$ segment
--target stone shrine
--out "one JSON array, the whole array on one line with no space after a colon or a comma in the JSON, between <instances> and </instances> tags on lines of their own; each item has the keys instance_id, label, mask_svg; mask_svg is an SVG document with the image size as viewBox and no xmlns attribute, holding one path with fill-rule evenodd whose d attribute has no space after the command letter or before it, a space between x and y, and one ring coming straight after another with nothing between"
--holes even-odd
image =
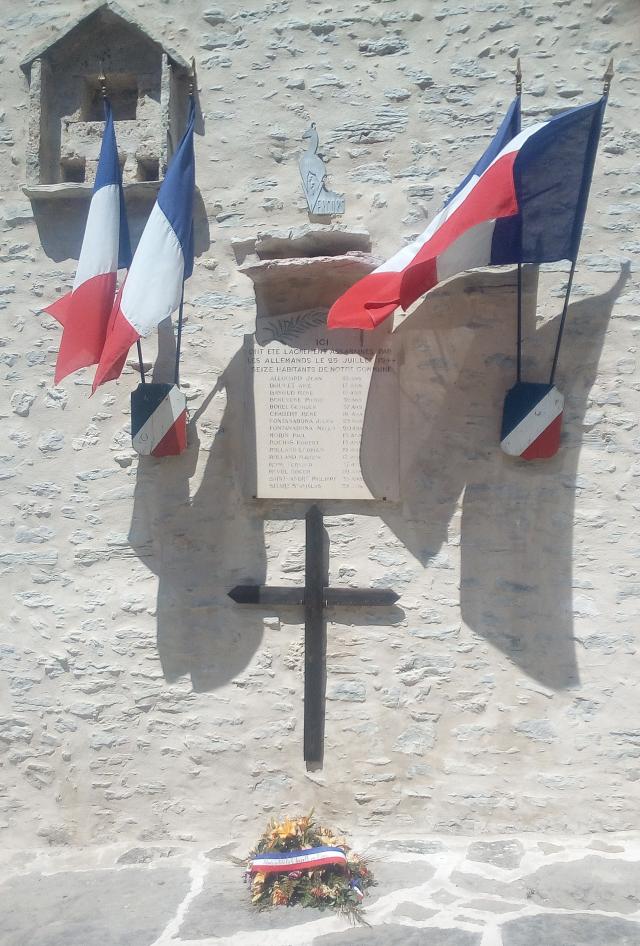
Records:
<instances>
[{"instance_id":1,"label":"stone shrine","mask_svg":"<svg viewBox=\"0 0 640 946\"><path fill-rule=\"evenodd\" d=\"M29 79L29 134L26 159L27 183L25 191L31 199L73 194L77 189L68 186L94 182L103 119L99 77L101 73L109 73L109 94L118 128L124 184L161 180L178 136L179 123L183 122L180 87L185 88L189 66L182 56L145 31L143 27L115 2L107 1L94 6L61 35L32 50L20 66Z\"/></svg>"}]
</instances>

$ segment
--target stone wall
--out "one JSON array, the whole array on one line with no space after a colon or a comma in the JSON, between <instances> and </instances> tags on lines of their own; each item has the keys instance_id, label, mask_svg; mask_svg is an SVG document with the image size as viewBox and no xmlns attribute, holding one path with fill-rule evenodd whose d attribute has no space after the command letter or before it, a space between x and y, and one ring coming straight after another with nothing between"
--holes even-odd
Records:
<instances>
[{"instance_id":1,"label":"stone wall","mask_svg":"<svg viewBox=\"0 0 640 946\"><path fill-rule=\"evenodd\" d=\"M52 386L60 327L38 309L71 286L83 227L78 208L31 206L20 190L25 180L28 86L18 66L25 53L88 7L75 0L60 5L1 1L3 98L0 120L2 366L4 431L1 571L5 602L0 641L0 823L6 844L253 838L270 814L311 808L349 830L426 832L625 831L636 824L638 803L638 476L637 285L623 261L637 258L639 37L640 13L635 0L601 3L588 0L326 3L279 0L270 3L138 2L133 13L186 57L196 54L204 133L197 141L198 257L186 294L182 376L192 415L191 448L181 459L139 461L130 446L129 395L137 380L133 369L89 399L91 370ZM512 96L515 56L523 57L525 122L537 121L598 96L608 57L614 54L616 67L557 381L568 398L563 449L553 462L532 467L507 460L497 449L501 403L514 375L514 274L508 270L473 274L437 289L395 333L402 358L402 505L326 504L333 584L391 585L403 593L394 618L338 611L329 627L325 768L307 773L302 760L302 627L298 613L239 609L226 596L239 581L301 581L305 503L248 503L242 491L242 338L255 324L254 288L238 270L230 242L309 223L296 169L303 130L316 121L333 191L347 194L346 226L370 231L374 254L388 255L421 230L487 143ZM534 316L535 273L527 273L526 372L543 381L551 356L568 266L558 263L540 275ZM139 233L149 206L131 206L133 235Z\"/></svg>"}]
</instances>

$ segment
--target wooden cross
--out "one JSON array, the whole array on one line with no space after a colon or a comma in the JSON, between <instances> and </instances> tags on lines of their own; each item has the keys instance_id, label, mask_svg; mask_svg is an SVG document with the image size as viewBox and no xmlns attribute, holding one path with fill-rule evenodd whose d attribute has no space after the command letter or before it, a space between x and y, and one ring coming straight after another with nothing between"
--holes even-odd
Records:
<instances>
[{"instance_id":1,"label":"wooden cross","mask_svg":"<svg viewBox=\"0 0 640 946\"><path fill-rule=\"evenodd\" d=\"M295 605L304 606L305 624L304 730L304 758L307 763L320 763L323 757L326 633L325 608L337 605L348 606L392 606L400 596L390 589L364 589L338 588L327 586L327 571L325 560L323 516L319 508L314 505L307 511L306 519L305 584L300 587L238 585L229 592L229 596L239 604L286 606Z\"/></svg>"}]
</instances>

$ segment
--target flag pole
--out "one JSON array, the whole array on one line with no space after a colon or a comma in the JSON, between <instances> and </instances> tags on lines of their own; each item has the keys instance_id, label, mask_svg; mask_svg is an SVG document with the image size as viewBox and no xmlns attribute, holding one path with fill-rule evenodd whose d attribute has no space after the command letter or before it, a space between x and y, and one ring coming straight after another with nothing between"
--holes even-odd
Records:
<instances>
[{"instance_id":1,"label":"flag pole","mask_svg":"<svg viewBox=\"0 0 640 946\"><path fill-rule=\"evenodd\" d=\"M518 260L517 269L517 373L517 382L521 382L522 354L522 263ZM522 75L520 58L518 57L516 66L515 81L516 96L520 101L522 93Z\"/></svg>"},{"instance_id":2,"label":"flag pole","mask_svg":"<svg viewBox=\"0 0 640 946\"><path fill-rule=\"evenodd\" d=\"M180 365L181 346L183 322L184 290L185 277L183 273L182 288L178 317L176 341L176 352L174 378L175 385L179 387ZM189 93L190 101L193 102L195 94L195 57L191 58L191 68L189 76Z\"/></svg>"},{"instance_id":3,"label":"flag pole","mask_svg":"<svg viewBox=\"0 0 640 946\"><path fill-rule=\"evenodd\" d=\"M174 380L175 385L179 387L179 374L180 360L183 316L184 292L184 280L183 280L178 319L176 343L176 354Z\"/></svg>"},{"instance_id":4,"label":"flag pole","mask_svg":"<svg viewBox=\"0 0 640 946\"><path fill-rule=\"evenodd\" d=\"M105 119L106 117L106 102L108 97L107 90L106 76L104 70L104 65L102 60L100 60L100 74L98 78L100 85L100 94L105 105ZM141 344L140 339L137 339L137 349L139 365L139 369L141 377L141 383L145 384L146 382Z\"/></svg>"},{"instance_id":5,"label":"flag pole","mask_svg":"<svg viewBox=\"0 0 640 946\"><path fill-rule=\"evenodd\" d=\"M552 366L550 375L549 384L553 385L559 357L560 348L564 330L577 260L579 244L576 248L575 257L572 262L567 285L557 338ZM603 96L606 105L611 84L614 75L613 62L613 58L611 58L607 67L603 80ZM590 183L590 179L586 186L585 204ZM598 132L598 138L596 142L596 148L599 140L601 129L601 123ZM585 186L583 181L583 190Z\"/></svg>"}]
</instances>

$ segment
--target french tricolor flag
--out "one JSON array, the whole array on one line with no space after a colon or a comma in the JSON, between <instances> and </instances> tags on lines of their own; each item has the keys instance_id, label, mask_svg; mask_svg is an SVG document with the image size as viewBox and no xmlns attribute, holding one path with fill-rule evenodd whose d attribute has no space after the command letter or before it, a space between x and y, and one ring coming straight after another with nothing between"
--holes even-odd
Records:
<instances>
[{"instance_id":1,"label":"french tricolor flag","mask_svg":"<svg viewBox=\"0 0 640 946\"><path fill-rule=\"evenodd\" d=\"M114 299L118 269L128 267L131 255L128 228L111 106L105 98L105 126L93 192L76 274L72 291L44 309L61 323L63 330L55 371L55 384L75 370L98 363L103 350Z\"/></svg>"},{"instance_id":2,"label":"french tricolor flag","mask_svg":"<svg viewBox=\"0 0 640 946\"><path fill-rule=\"evenodd\" d=\"M477 267L522 262L539 263L576 258L598 141L606 102L606 98L565 112L549 121L519 131L519 105L513 102L494 140L476 166L421 235L348 290L333 305L328 316L329 328L373 329L400 306L405 309L444 279Z\"/></svg>"},{"instance_id":3,"label":"french tricolor flag","mask_svg":"<svg viewBox=\"0 0 640 946\"><path fill-rule=\"evenodd\" d=\"M195 185L195 165L193 140L195 117L195 105L192 97L186 131L173 157L153 208L139 242L125 281L115 301L106 340L93 383L93 392L101 384L118 376L129 348L142 337L146 337L181 305L184 280L191 275L193 267L193 201Z\"/></svg>"}]
</instances>

